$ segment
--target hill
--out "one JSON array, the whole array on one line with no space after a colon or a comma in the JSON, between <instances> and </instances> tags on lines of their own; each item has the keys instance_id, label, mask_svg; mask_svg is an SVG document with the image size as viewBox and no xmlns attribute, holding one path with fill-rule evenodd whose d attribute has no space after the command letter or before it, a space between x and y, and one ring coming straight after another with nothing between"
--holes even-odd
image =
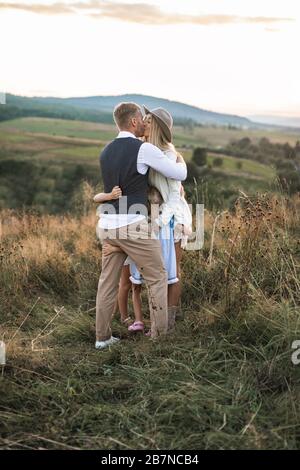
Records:
<instances>
[{"instance_id":1,"label":"hill","mask_svg":"<svg viewBox=\"0 0 300 470\"><path fill-rule=\"evenodd\" d=\"M74 97L68 98L44 97L35 97L31 98L8 94L6 98L7 105L0 108L0 120L10 119L10 118L26 116L39 116L57 118L82 120L111 123L112 121L112 112L115 105L122 101L133 101L140 104L144 104L149 108L162 107L166 108L172 115L177 124L189 121L193 123L202 125L233 126L248 128L255 127L259 127L259 124L252 123L249 119L234 115L217 113L182 103L146 95L130 94L111 96Z\"/></svg>"},{"instance_id":2,"label":"hill","mask_svg":"<svg viewBox=\"0 0 300 470\"><path fill-rule=\"evenodd\" d=\"M276 126L285 126L289 127L300 128L300 116L298 117L283 116L263 115L252 115L254 116L249 116L249 119L255 122L265 124L270 124Z\"/></svg>"},{"instance_id":3,"label":"hill","mask_svg":"<svg viewBox=\"0 0 300 470\"><path fill-rule=\"evenodd\" d=\"M150 108L163 107L167 109L171 113L174 118L181 119L189 119L197 123L202 124L233 125L250 127L254 124L248 119L243 117L227 114L218 113L206 110L179 102L151 96L138 94L123 94L125 95L105 96L98 96L71 98L33 98L38 102L50 104L64 104L86 109L91 109L99 111L111 113L115 105L122 101L131 101L143 104Z\"/></svg>"}]
</instances>

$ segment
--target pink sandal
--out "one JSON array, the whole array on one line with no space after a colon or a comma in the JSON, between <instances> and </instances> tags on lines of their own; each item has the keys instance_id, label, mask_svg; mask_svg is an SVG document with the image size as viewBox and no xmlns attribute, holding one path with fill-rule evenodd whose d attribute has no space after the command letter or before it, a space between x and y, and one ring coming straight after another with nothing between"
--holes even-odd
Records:
<instances>
[{"instance_id":1,"label":"pink sandal","mask_svg":"<svg viewBox=\"0 0 300 470\"><path fill-rule=\"evenodd\" d=\"M129 325L128 330L132 332L136 332L145 330L144 329L144 325L143 322L137 321L136 320L133 324Z\"/></svg>"}]
</instances>

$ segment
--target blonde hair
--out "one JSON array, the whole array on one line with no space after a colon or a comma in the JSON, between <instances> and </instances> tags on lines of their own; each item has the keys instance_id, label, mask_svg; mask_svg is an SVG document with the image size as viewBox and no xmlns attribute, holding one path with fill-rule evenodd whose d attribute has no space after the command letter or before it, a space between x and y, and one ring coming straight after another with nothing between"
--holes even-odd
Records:
<instances>
[{"instance_id":1,"label":"blonde hair","mask_svg":"<svg viewBox=\"0 0 300 470\"><path fill-rule=\"evenodd\" d=\"M150 113L145 116L146 120L150 115L151 117L150 133L149 135L148 142L156 146L161 150L164 151L169 150L173 151L178 157L179 154L176 149L174 145L169 140L166 136L163 130L153 115Z\"/></svg>"},{"instance_id":2,"label":"blonde hair","mask_svg":"<svg viewBox=\"0 0 300 470\"><path fill-rule=\"evenodd\" d=\"M114 109L113 116L116 124L119 129L124 129L128 128L130 124L130 120L136 116L137 111L140 111L141 109L136 103L130 102L122 102L117 105Z\"/></svg>"},{"instance_id":3,"label":"blonde hair","mask_svg":"<svg viewBox=\"0 0 300 470\"><path fill-rule=\"evenodd\" d=\"M152 144L156 146L163 151L172 151L177 157L180 155L177 151L175 147L169 140L158 123L155 119L151 113L150 113L145 116L145 120L151 116L151 120L149 137L147 141ZM149 173L149 184L153 187L157 189L161 195L162 201L166 202L167 201L170 189L170 184L168 179L152 168L150 168ZM156 195L150 192L150 201L153 205L153 202L152 202Z\"/></svg>"}]
</instances>

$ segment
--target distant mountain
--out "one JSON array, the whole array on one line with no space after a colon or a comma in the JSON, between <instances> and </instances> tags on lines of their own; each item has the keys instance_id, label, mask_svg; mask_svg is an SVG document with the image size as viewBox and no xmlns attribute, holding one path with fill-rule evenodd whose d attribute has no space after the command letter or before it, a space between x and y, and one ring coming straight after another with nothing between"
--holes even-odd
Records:
<instances>
[{"instance_id":1,"label":"distant mountain","mask_svg":"<svg viewBox=\"0 0 300 470\"><path fill-rule=\"evenodd\" d=\"M234 115L218 113L201 109L197 107L178 102L146 95L132 94L124 94L126 95L106 96L97 96L73 98L33 98L36 100L44 103L55 104L66 104L80 108L101 111L112 112L115 105L122 101L133 101L144 105L149 108L163 107L169 111L175 119L190 119L197 123L202 124L231 125L243 126L250 127L252 124L250 120L246 118Z\"/></svg>"},{"instance_id":2,"label":"distant mountain","mask_svg":"<svg viewBox=\"0 0 300 470\"><path fill-rule=\"evenodd\" d=\"M298 117L273 116L271 115L253 115L248 118L255 122L263 124L269 124L279 126L295 127L299 127L300 129L300 116Z\"/></svg>"},{"instance_id":3,"label":"distant mountain","mask_svg":"<svg viewBox=\"0 0 300 470\"><path fill-rule=\"evenodd\" d=\"M145 95L133 94L110 96L75 97L67 98L45 97L34 97L30 98L7 94L7 107L14 107L14 111L19 110L19 114L24 115L38 115L42 116L44 114L48 117L62 117L68 119L81 119L102 122L111 122L111 117L114 106L121 101L134 101L141 105L143 104L149 108L162 107L166 108L173 116L175 123L181 123L185 121L192 121L197 124L222 126L229 125L239 127L261 127L252 122L247 118L234 115L218 113L206 110L193 106L178 102ZM5 107L0 107L1 113L5 113Z\"/></svg>"},{"instance_id":4,"label":"distant mountain","mask_svg":"<svg viewBox=\"0 0 300 470\"><path fill-rule=\"evenodd\" d=\"M39 117L56 118L74 120L79 120L106 123L113 123L113 119L111 113L92 110L76 107L66 104L62 101L57 103L55 102L51 103L43 102L43 99L40 99L24 97L8 94L6 94L6 105L0 105L0 121L29 116L32 117Z\"/></svg>"}]
</instances>

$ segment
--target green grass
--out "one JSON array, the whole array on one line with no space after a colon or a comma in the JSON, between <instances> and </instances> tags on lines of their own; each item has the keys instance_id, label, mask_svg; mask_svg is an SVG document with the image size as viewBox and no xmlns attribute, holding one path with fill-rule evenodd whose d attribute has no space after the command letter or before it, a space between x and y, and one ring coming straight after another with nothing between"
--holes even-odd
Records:
<instances>
[{"instance_id":1,"label":"green grass","mask_svg":"<svg viewBox=\"0 0 300 470\"><path fill-rule=\"evenodd\" d=\"M96 162L98 165L98 158L100 154L102 147L98 146L73 146L71 147L65 147L58 149L56 149L51 152L54 156L65 157L68 159L72 157L78 160L90 160Z\"/></svg>"},{"instance_id":2,"label":"green grass","mask_svg":"<svg viewBox=\"0 0 300 470\"><path fill-rule=\"evenodd\" d=\"M207 163L212 166L212 169L221 172L235 176L248 177L254 177L259 179L263 179L269 181L273 180L276 175L276 172L274 168L264 164L258 162L254 160L250 160L242 158L234 157L218 153L208 152L207 159ZM191 160L192 156L192 151L183 149L181 152L187 162ZM217 158L222 158L222 166L217 167L213 166L213 160ZM241 163L242 167L238 169L237 164Z\"/></svg>"},{"instance_id":3,"label":"green grass","mask_svg":"<svg viewBox=\"0 0 300 470\"><path fill-rule=\"evenodd\" d=\"M299 133L296 131L272 131L253 129L231 129L219 127L196 127L192 132L182 129L175 130L175 139L178 138L181 143L197 142L201 145L211 147L224 147L232 140L238 140L244 137L249 137L255 144L263 137L267 137L272 142L284 143L287 142L294 145L298 139L299 141Z\"/></svg>"},{"instance_id":4,"label":"green grass","mask_svg":"<svg viewBox=\"0 0 300 470\"><path fill-rule=\"evenodd\" d=\"M52 212L61 211L64 206L57 202L62 191L66 190L67 179L72 178L72 165L82 165L82 177L94 185L97 183L99 172L99 155L107 141L115 137L116 131L114 125L43 118L22 118L0 123L0 160L11 160L10 165L15 159L19 163L26 161L27 165L32 164L42 168L41 172L47 172L46 166L59 165L61 168L60 175L56 181L58 192L50 194L35 195L33 199L38 201L41 209ZM211 173L208 178L210 180L209 187L203 187L199 178L199 193L210 192L209 197L205 197L203 202L211 208L222 208L238 195L238 189L248 192L274 190L271 183L275 175L274 169L254 161L223 156L223 167L212 167ZM245 132L225 129L211 128L196 128L192 131L182 128L174 127L175 144L185 146L180 149L187 161L191 159L192 151L186 147L208 144L212 147L217 147L220 142L227 143L235 132ZM30 191L37 192L41 189L28 188L21 180L19 175L16 184L20 191L13 197L14 185L10 174L10 181L1 193L0 202L0 207L18 207L28 200L27 196ZM207 163L211 164L216 155L210 152ZM78 186L70 183L68 191ZM236 166L240 161L243 166L240 170Z\"/></svg>"},{"instance_id":5,"label":"green grass","mask_svg":"<svg viewBox=\"0 0 300 470\"><path fill-rule=\"evenodd\" d=\"M177 322L175 334L153 341L143 336L131 336L116 316L113 322L113 333L121 337L122 341L109 350L99 351L94 350L94 335L95 297L101 265L99 248L95 242L95 219L92 213L80 218L20 215L16 218L8 213L0 214L4 229L1 247L0 294L0 338L7 342L7 364L0 375L0 448L7 449L194 449L300 449L300 366L292 365L292 341L300 338L299 301L299 201L297 197L289 201L263 196L256 202L252 199L241 202L239 216L223 214L216 227L215 243L211 264L207 263L215 214L206 212L205 244L201 252L184 252L182 302L184 319ZM143 295L143 309L148 326L149 322L148 307ZM258 206L263 208L263 215L254 219Z\"/></svg>"},{"instance_id":6,"label":"green grass","mask_svg":"<svg viewBox=\"0 0 300 470\"><path fill-rule=\"evenodd\" d=\"M270 166L251 160L234 157L229 156L220 154L208 153L208 163L212 165L215 158L222 158L223 162L222 167L217 167L219 171L223 171L227 173L239 175L244 176L252 176L260 178L271 181L275 178L276 172L274 168ZM239 163L243 166L238 169L237 165Z\"/></svg>"},{"instance_id":7,"label":"green grass","mask_svg":"<svg viewBox=\"0 0 300 470\"><path fill-rule=\"evenodd\" d=\"M287 202L283 197L272 205L262 196L263 224L254 197L242 199L240 209L245 218L224 214L217 221L211 263L208 262L212 238L212 226L217 213L206 211L205 243L201 252L184 252L182 302L184 321L177 322L176 333L165 340L152 341L142 336L132 337L115 317L112 331L123 340L110 350L100 352L94 349L95 296L101 265L101 254L95 240L95 212L82 217L38 217L5 211L0 213L0 336L7 344L7 364L0 374L0 448L5 449L205 449L300 449L300 367L291 363L292 341L300 338L299 305L299 197ZM47 184L64 183L69 172L79 163L93 174L98 175L98 155L105 141L115 136L114 126L82 122L25 118L0 124L0 160L33 160L43 162L42 173L36 177L44 197ZM212 169L213 177L208 184L236 198L238 189L266 192L270 185L274 170L256 162L224 156L223 167ZM181 128L175 128L175 142L182 144L225 145L230 139L250 135L260 139L259 131L237 131L213 128L197 128L193 135ZM221 199L219 206L224 209L225 194L216 192L206 195L207 183L198 184L200 202L211 200L211 208ZM88 207L94 189L85 186L79 205ZM26 173L16 186L9 186L9 202L25 180L33 189ZM272 133L267 137L292 142L295 136ZM149 311L143 295L143 310L149 326ZM184 150L185 158L190 159L191 150ZM59 198L66 197L63 185ZM209 154L209 163L218 155ZM242 170L235 168L241 160ZM78 181L72 189L79 191Z\"/></svg>"},{"instance_id":8,"label":"green grass","mask_svg":"<svg viewBox=\"0 0 300 470\"><path fill-rule=\"evenodd\" d=\"M0 130L5 132L16 131L35 133L45 133L51 135L64 136L106 141L111 140L115 137L116 133L115 126L110 124L93 123L77 121L45 118L20 118L15 120L0 122ZM229 143L231 139L240 139L247 136L256 142L262 137L268 137L270 141L283 143L287 142L294 144L299 138L299 134L294 131L272 131L247 129L243 130L234 130L226 128L210 127L196 127L191 131L182 127L175 126L174 131L174 141L176 145L200 145L214 147L224 146Z\"/></svg>"},{"instance_id":9,"label":"green grass","mask_svg":"<svg viewBox=\"0 0 300 470\"><path fill-rule=\"evenodd\" d=\"M166 341L152 342L141 337L135 340L124 337L122 343L109 351L93 351L92 319L69 311L53 339L52 350L28 355L18 360L10 361L0 382L2 427L0 443L2 448L95 449L264 449L299 448L299 395L293 385L298 379L297 370L290 363L289 351L275 338L283 335L279 327L271 327L266 318L248 317L247 326L228 323L225 327L195 327L200 318L195 314L189 314L185 322L179 325L177 334ZM120 327L115 324L115 332L120 333Z\"/></svg>"},{"instance_id":10,"label":"green grass","mask_svg":"<svg viewBox=\"0 0 300 470\"><path fill-rule=\"evenodd\" d=\"M3 144L12 143L21 143L28 142L32 141L32 137L20 132L13 132L8 129L6 129L0 131L0 141L3 146Z\"/></svg>"},{"instance_id":11,"label":"green grass","mask_svg":"<svg viewBox=\"0 0 300 470\"><path fill-rule=\"evenodd\" d=\"M73 138L82 138L94 140L109 140L115 138L115 131L114 126L107 124L96 124L87 122L63 120L61 119L39 118L21 118L0 123L0 130L5 129L8 131L16 131L28 133L37 133L48 134L51 136L64 136Z\"/></svg>"}]
</instances>

